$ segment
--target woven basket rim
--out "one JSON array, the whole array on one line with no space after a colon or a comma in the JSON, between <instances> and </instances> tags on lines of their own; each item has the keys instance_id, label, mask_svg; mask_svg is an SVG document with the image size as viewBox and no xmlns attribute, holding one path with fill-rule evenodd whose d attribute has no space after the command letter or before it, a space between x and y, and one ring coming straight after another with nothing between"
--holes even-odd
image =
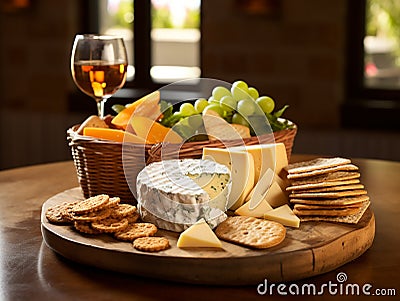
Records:
<instances>
[{"instance_id":1,"label":"woven basket rim","mask_svg":"<svg viewBox=\"0 0 400 301\"><path fill-rule=\"evenodd\" d=\"M86 136L77 133L76 130L79 128L80 124L77 124L70 127L67 131L68 137L74 142L83 141L88 143L92 143L107 144L119 146L123 145L124 143L128 143L132 145L144 145L140 143L124 142L118 142L94 137ZM298 127L295 123L287 119L280 118L277 120L287 120L292 127L277 131L265 134L266 135L289 132L293 131L297 131ZM203 144L209 142L211 143L218 140L205 140L203 141L198 141L179 143L176 145L185 144L192 144L194 145L199 144ZM154 146L161 143L148 143L144 144L149 147ZM251 139L255 139L261 136L253 136L249 138L245 138L242 140ZM230 141L235 141L234 139Z\"/></svg>"}]
</instances>

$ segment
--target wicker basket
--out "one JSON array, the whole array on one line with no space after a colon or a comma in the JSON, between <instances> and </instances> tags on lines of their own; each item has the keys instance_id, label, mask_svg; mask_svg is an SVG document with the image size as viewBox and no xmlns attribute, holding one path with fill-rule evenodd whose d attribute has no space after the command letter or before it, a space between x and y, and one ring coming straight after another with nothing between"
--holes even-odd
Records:
<instances>
[{"instance_id":1,"label":"wicker basket","mask_svg":"<svg viewBox=\"0 0 400 301\"><path fill-rule=\"evenodd\" d=\"M135 203L136 201L133 194L130 189L128 182L132 182L136 179L127 179L124 169L135 170L143 168L143 162L150 163L172 156L176 156L177 150L179 151L179 158L201 158L203 147L213 147L222 148L228 146L240 145L244 142L247 146L261 143L280 142L284 143L286 148L288 159L290 159L293 144L297 129L296 125L292 128L257 137L253 137L239 141L232 140L225 144L220 141L208 141L190 142L184 143L178 150L175 145L161 144L154 144L142 145L130 144L128 149L123 148L123 143L101 140L80 135L75 132L79 125L77 125L67 130L67 137L76 169L79 183L85 198L99 194L108 194L114 196L119 196L123 201ZM121 155L124 150L124 156Z\"/></svg>"}]
</instances>

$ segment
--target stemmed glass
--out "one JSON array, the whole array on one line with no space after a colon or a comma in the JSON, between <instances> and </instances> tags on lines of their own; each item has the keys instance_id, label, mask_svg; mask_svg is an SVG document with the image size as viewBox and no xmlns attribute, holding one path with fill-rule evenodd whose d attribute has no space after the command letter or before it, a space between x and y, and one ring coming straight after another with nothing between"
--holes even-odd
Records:
<instances>
[{"instance_id":1,"label":"stemmed glass","mask_svg":"<svg viewBox=\"0 0 400 301\"><path fill-rule=\"evenodd\" d=\"M97 103L99 117L104 118L104 105L107 99L111 97L117 90L123 86L126 80L127 64L127 57L125 45L123 39L119 37L103 35L83 34L75 35L71 57L71 68L72 76L76 85L85 93L95 99Z\"/></svg>"}]
</instances>

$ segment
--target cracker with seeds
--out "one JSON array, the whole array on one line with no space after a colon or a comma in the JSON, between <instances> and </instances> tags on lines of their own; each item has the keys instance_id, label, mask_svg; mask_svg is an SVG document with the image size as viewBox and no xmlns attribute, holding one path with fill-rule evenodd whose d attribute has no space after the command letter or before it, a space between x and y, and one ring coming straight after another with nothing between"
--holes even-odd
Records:
<instances>
[{"instance_id":1,"label":"cracker with seeds","mask_svg":"<svg viewBox=\"0 0 400 301\"><path fill-rule=\"evenodd\" d=\"M295 184L292 182L291 186L289 186L285 189L288 191L309 190L314 189L332 187L338 186L351 185L358 184L360 183L359 179L350 179L350 180L330 181L314 183L307 183L307 181L304 181L303 184Z\"/></svg>"},{"instance_id":2,"label":"cracker with seeds","mask_svg":"<svg viewBox=\"0 0 400 301\"><path fill-rule=\"evenodd\" d=\"M337 186L325 187L311 189L297 190L292 193L311 193L330 192L338 192L352 190L362 190L364 189L364 185L360 184L352 184L348 185L341 185Z\"/></svg>"},{"instance_id":3,"label":"cracker with seeds","mask_svg":"<svg viewBox=\"0 0 400 301\"><path fill-rule=\"evenodd\" d=\"M74 202L66 202L50 207L46 210L45 215L47 219L50 223L57 224L69 224L73 222L73 215L72 210L75 204L76 204L80 201L76 201Z\"/></svg>"},{"instance_id":4,"label":"cracker with seeds","mask_svg":"<svg viewBox=\"0 0 400 301\"><path fill-rule=\"evenodd\" d=\"M293 174L309 172L317 170L330 168L342 165L350 164L352 160L348 159L339 157L334 157L336 158L317 158L312 160L306 161L290 164L285 168L289 174Z\"/></svg>"},{"instance_id":5,"label":"cracker with seeds","mask_svg":"<svg viewBox=\"0 0 400 301\"><path fill-rule=\"evenodd\" d=\"M129 204L118 204L118 205L114 207L111 213L111 217L116 218L123 218L133 214L137 210L136 206Z\"/></svg>"},{"instance_id":6,"label":"cracker with seeds","mask_svg":"<svg viewBox=\"0 0 400 301\"><path fill-rule=\"evenodd\" d=\"M86 199L82 201L81 201L75 205L74 206L72 210L75 214L83 214L96 211L102 209L106 207L109 201L109 196L104 194L100 195L97 195Z\"/></svg>"},{"instance_id":7,"label":"cracker with seeds","mask_svg":"<svg viewBox=\"0 0 400 301\"><path fill-rule=\"evenodd\" d=\"M321 221L328 222L342 223L351 224L357 224L360 220L370 205L370 201L365 201L367 202L364 202L362 207L359 209L357 213L345 216L299 216L301 222L313 221L317 222Z\"/></svg>"},{"instance_id":8,"label":"cracker with seeds","mask_svg":"<svg viewBox=\"0 0 400 301\"><path fill-rule=\"evenodd\" d=\"M170 246L169 241L167 238L163 237L142 237L135 239L133 242L133 247L138 250L146 252L156 252L168 249Z\"/></svg>"},{"instance_id":9,"label":"cracker with seeds","mask_svg":"<svg viewBox=\"0 0 400 301\"><path fill-rule=\"evenodd\" d=\"M289 201L293 204L298 204L319 205L327 205L325 206L334 205L344 205L342 206L348 205L359 204L369 200L369 199L368 195L361 195L363 196L346 197L335 199L292 199Z\"/></svg>"},{"instance_id":10,"label":"cracker with seeds","mask_svg":"<svg viewBox=\"0 0 400 301\"><path fill-rule=\"evenodd\" d=\"M330 192L314 192L294 193L290 194L289 198L324 198L335 199L343 197L355 196L366 195L368 191L364 190L348 190L350 191Z\"/></svg>"},{"instance_id":11,"label":"cracker with seeds","mask_svg":"<svg viewBox=\"0 0 400 301\"><path fill-rule=\"evenodd\" d=\"M320 169L313 169L315 170L299 173L289 173L287 176L288 179L295 179L306 178L314 176L326 174L337 171L357 171L358 169L357 165L351 164L345 164L343 165L342 165L331 167Z\"/></svg>"},{"instance_id":12,"label":"cracker with seeds","mask_svg":"<svg viewBox=\"0 0 400 301\"><path fill-rule=\"evenodd\" d=\"M104 219L96 222L92 222L91 226L95 229L103 233L113 233L121 231L128 227L128 220L125 218L121 219L117 219L109 217L109 218Z\"/></svg>"},{"instance_id":13,"label":"cracker with seeds","mask_svg":"<svg viewBox=\"0 0 400 301\"><path fill-rule=\"evenodd\" d=\"M101 232L97 230L92 227L90 222L75 221L74 224L74 229L79 232L81 233L94 235L96 234L100 234Z\"/></svg>"},{"instance_id":14,"label":"cracker with seeds","mask_svg":"<svg viewBox=\"0 0 400 301\"><path fill-rule=\"evenodd\" d=\"M100 210L83 214L79 215L75 214L73 216L73 220L75 221L90 222L94 222L99 221L103 219L107 218L111 215L112 211L111 209L107 208Z\"/></svg>"},{"instance_id":15,"label":"cracker with seeds","mask_svg":"<svg viewBox=\"0 0 400 301\"><path fill-rule=\"evenodd\" d=\"M291 185L295 186L299 185L308 184L314 184L319 183L343 181L352 180L360 178L360 174L359 172L351 171L335 171L337 172L333 172L325 174L309 177L308 177L304 179L295 179L291 181Z\"/></svg>"},{"instance_id":16,"label":"cracker with seeds","mask_svg":"<svg viewBox=\"0 0 400 301\"><path fill-rule=\"evenodd\" d=\"M284 226L277 222L245 216L232 216L234 217L229 217L223 222L219 224L215 231L216 235L221 239L248 247L259 249L263 249L275 246L281 243L284 239L286 235L286 230Z\"/></svg>"},{"instance_id":17,"label":"cracker with seeds","mask_svg":"<svg viewBox=\"0 0 400 301\"><path fill-rule=\"evenodd\" d=\"M114 237L118 239L119 240L128 241L132 241L138 238L143 237L147 237L152 236L156 234L158 230L156 226L154 224L148 223L132 223L134 224L129 224L128 227L121 231L114 233Z\"/></svg>"}]
</instances>

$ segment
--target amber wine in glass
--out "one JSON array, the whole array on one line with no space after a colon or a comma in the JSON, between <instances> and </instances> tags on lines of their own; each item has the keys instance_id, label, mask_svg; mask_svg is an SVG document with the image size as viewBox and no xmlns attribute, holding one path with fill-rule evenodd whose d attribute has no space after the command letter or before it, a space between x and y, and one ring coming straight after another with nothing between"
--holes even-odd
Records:
<instances>
[{"instance_id":1,"label":"amber wine in glass","mask_svg":"<svg viewBox=\"0 0 400 301\"><path fill-rule=\"evenodd\" d=\"M71 70L74 81L81 91L95 99L97 103L99 117L104 118L104 104L117 90L123 86L126 80L127 66L127 58L126 49L122 38L118 37L102 35L93 35L86 34L82 35L76 35L72 49L71 62Z\"/></svg>"}]
</instances>

